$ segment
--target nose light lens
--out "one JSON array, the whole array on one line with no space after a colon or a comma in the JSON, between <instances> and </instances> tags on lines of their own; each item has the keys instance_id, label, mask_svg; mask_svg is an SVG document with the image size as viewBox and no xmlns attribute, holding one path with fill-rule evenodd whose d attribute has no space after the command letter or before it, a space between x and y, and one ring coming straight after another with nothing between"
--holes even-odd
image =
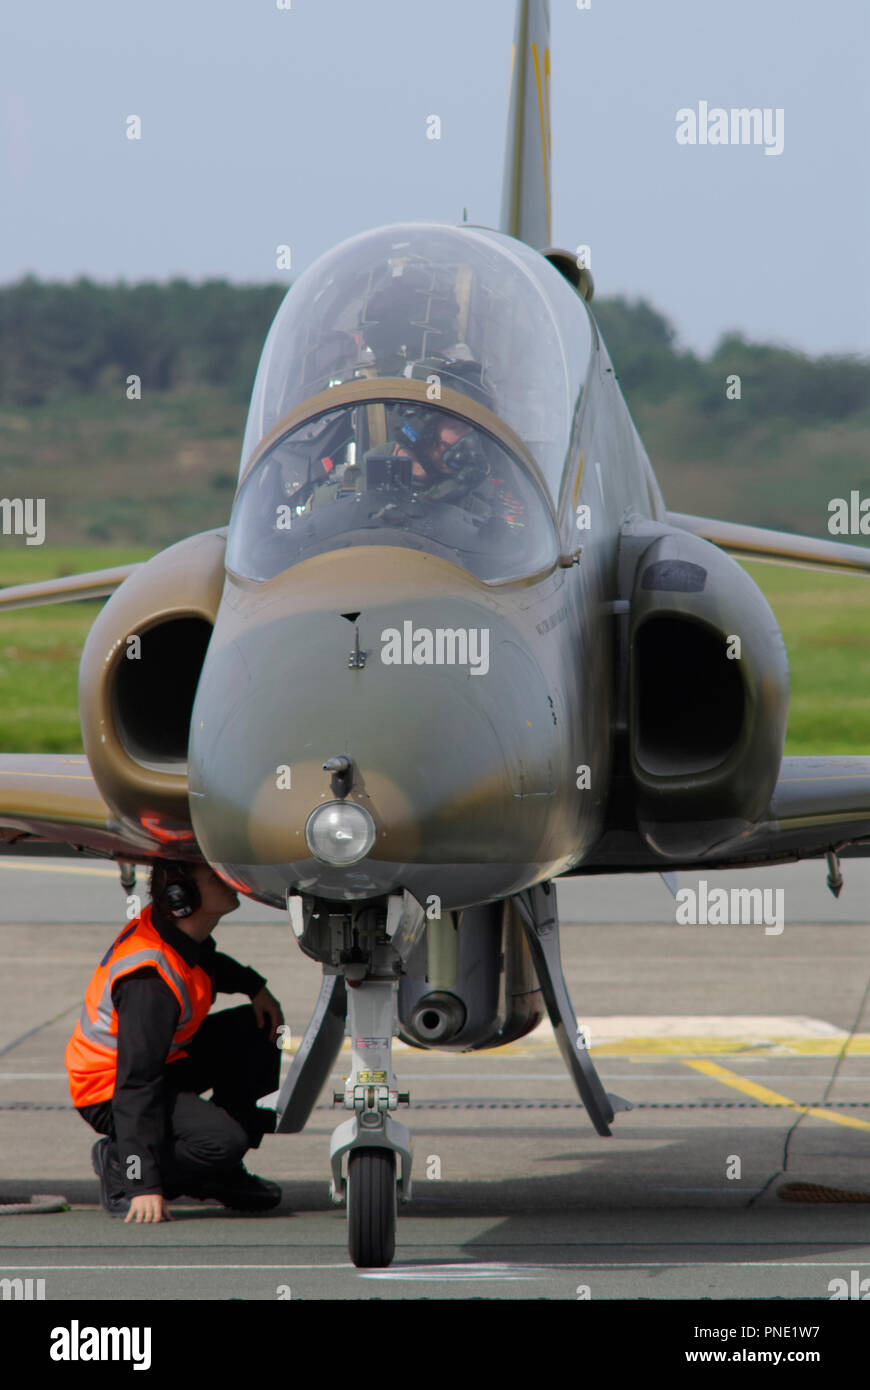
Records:
<instances>
[{"instance_id":1,"label":"nose light lens","mask_svg":"<svg viewBox=\"0 0 870 1390\"><path fill-rule=\"evenodd\" d=\"M325 804L315 809L308 818L305 829L305 838L312 855L320 861L335 866L344 866L356 863L367 855L375 843L376 831L372 818L364 808L346 801L333 801Z\"/></svg>"}]
</instances>

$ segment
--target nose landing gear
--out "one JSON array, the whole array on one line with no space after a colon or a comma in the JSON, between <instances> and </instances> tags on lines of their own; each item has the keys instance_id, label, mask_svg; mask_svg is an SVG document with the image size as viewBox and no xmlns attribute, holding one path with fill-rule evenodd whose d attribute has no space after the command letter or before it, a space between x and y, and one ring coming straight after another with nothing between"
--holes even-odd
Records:
<instances>
[{"instance_id":1,"label":"nose landing gear","mask_svg":"<svg viewBox=\"0 0 870 1390\"><path fill-rule=\"evenodd\" d=\"M412 1141L408 1129L393 1116L400 1103L410 1103L408 1094L400 1094L392 1067L392 1041L398 1030L397 1010L398 978L425 924L422 910L409 894L393 894L381 905L350 909L312 899L290 904L292 927L303 951L324 965L324 977L317 1006L279 1094L269 1098L278 1113L277 1132L301 1132L337 1060L345 1033L351 1039L351 1067L342 1090L332 1096L350 1114L333 1132L330 1148L332 1202L347 1206L349 1251L354 1264L361 1268L386 1267L394 1257L398 1204L411 1200Z\"/></svg>"},{"instance_id":2,"label":"nose landing gear","mask_svg":"<svg viewBox=\"0 0 870 1390\"><path fill-rule=\"evenodd\" d=\"M346 907L308 898L302 910L291 904L292 929L305 953L325 966L319 1002L279 1095L265 1098L279 1113L278 1133L301 1131L338 1057L345 1032L351 1038L352 1064L343 1089L332 1096L349 1114L331 1135L331 1198L337 1205L347 1204L349 1255L358 1268L380 1268L391 1264L395 1249L398 1203L411 1200L412 1141L408 1129L393 1116L399 1104L410 1099L399 1092L392 1068L392 1041L398 1031L397 1008L399 980L426 925L422 909L407 893L390 895L383 904ZM580 1031L562 972L555 894L551 884L539 884L513 896L558 1046L597 1133L608 1136L615 1111L630 1109L629 1103L605 1092ZM453 995L430 991L421 1007L432 1012L431 1031L437 1034L443 1012ZM446 1040L440 1032L432 1045Z\"/></svg>"},{"instance_id":3,"label":"nose landing gear","mask_svg":"<svg viewBox=\"0 0 870 1390\"><path fill-rule=\"evenodd\" d=\"M332 1174L331 1197L338 1204L347 1201L349 1252L357 1267L382 1267L390 1264L394 1253L398 1197L403 1203L411 1199L412 1142L408 1129L391 1116L401 1100L408 1103L409 1097L398 1092L391 1059L392 1039L397 1028L396 1013L397 980L366 978L357 982L348 981L348 1032L351 1038L352 1066L343 1091L335 1094L334 1100L355 1113L334 1131L330 1148ZM347 1155L347 1177L342 1177L343 1156ZM400 1159L401 1175L397 1185L396 1158Z\"/></svg>"}]
</instances>

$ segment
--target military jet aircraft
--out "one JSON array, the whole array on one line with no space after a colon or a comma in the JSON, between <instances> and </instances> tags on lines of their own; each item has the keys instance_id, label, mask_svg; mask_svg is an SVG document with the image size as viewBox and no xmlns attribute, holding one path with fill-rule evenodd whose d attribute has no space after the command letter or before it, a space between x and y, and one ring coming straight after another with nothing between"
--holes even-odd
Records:
<instances>
[{"instance_id":1,"label":"military jet aircraft","mask_svg":"<svg viewBox=\"0 0 870 1390\"><path fill-rule=\"evenodd\" d=\"M286 911L301 950L324 968L319 1002L281 1091L271 1098L283 1133L302 1129L348 1035L353 1053L330 1154L333 1200L347 1204L350 1253L357 1266L389 1265L395 1249L397 1200L411 1199L411 1145L391 1056L394 1035L420 1048L492 1049L528 1033L547 1014L594 1129L606 1137L620 1103L602 1089L562 976L554 880L564 875L759 866L825 856L835 885L841 852L870 853L870 758L783 758L789 676L784 643L769 604L732 555L870 573L870 550L669 512L625 403L591 309L592 279L581 258L550 245L549 9L545 0L521 0L517 8L501 228L405 223L358 234L318 259L288 290L264 345L245 430L239 484L227 527L192 536L140 564L0 591L0 609L110 594L83 648L79 700L85 756L0 756L0 835L11 853L47 848L114 858L129 889L135 866L167 858L205 859L243 895Z\"/></svg>"}]
</instances>

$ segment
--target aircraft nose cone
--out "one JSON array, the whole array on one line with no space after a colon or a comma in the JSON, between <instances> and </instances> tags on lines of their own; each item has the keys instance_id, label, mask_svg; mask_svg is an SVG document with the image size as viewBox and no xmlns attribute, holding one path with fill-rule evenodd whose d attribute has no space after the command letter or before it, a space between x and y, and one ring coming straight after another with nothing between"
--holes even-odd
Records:
<instances>
[{"instance_id":1,"label":"aircraft nose cone","mask_svg":"<svg viewBox=\"0 0 870 1390\"><path fill-rule=\"evenodd\" d=\"M553 790L552 721L541 674L524 654L510 622L461 572L434 557L383 548L360 579L358 555L348 551L305 562L273 584L269 602L250 614L236 608L215 630L195 703L189 756L191 807L198 840L212 861L231 866L244 884L258 865L257 881L280 885L279 899L290 885L326 896L362 896L390 890L397 883L431 887L444 865L513 863L527 854ZM516 816L523 788L538 788ZM514 752L524 746L521 766Z\"/></svg>"}]
</instances>

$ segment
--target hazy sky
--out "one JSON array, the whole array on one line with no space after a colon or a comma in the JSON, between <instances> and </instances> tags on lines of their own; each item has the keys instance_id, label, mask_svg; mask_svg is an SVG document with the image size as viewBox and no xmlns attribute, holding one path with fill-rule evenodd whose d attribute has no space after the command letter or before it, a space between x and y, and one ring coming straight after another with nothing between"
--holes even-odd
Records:
<instances>
[{"instance_id":1,"label":"hazy sky","mask_svg":"<svg viewBox=\"0 0 870 1390\"><path fill-rule=\"evenodd\" d=\"M294 274L337 241L378 224L402 220L459 221L466 205L471 221L497 226L514 3L508 0L294 0L287 11L271 0L37 0L5 0L0 25L0 281L31 271L45 278L126 279L223 276L242 281L276 280L275 247L290 243ZM552 0L554 242L569 247L588 242L598 294L645 295L673 320L684 343L705 351L728 328L813 351L870 351L870 4L865 0L595 0L582 12L573 0ZM677 109L718 106L783 108L784 150L772 157L760 146L679 146L675 138ZM426 139L426 116L442 118L442 140ZM126 139L127 116L142 117L142 140Z\"/></svg>"}]
</instances>

